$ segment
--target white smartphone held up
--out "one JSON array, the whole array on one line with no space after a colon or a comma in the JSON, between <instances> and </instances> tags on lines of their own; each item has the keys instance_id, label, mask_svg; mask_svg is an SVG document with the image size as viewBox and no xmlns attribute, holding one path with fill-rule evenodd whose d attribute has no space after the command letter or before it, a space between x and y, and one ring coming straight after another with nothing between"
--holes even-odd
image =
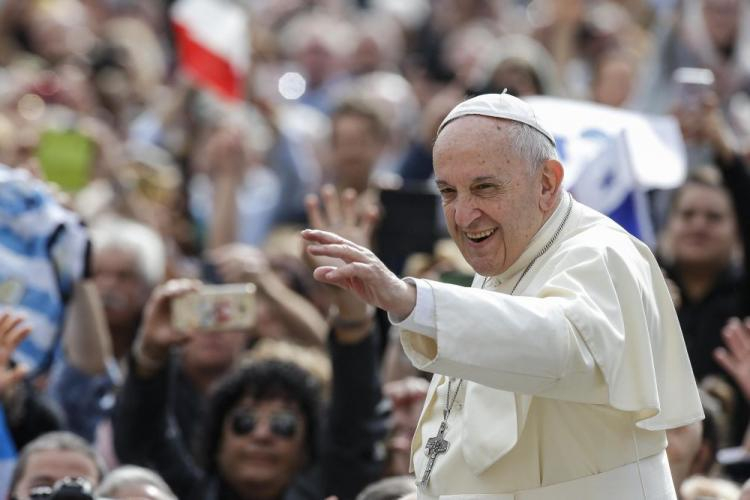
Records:
<instances>
[{"instance_id":1,"label":"white smartphone held up","mask_svg":"<svg viewBox=\"0 0 750 500\"><path fill-rule=\"evenodd\" d=\"M673 81L677 88L677 96L679 105L689 110L699 111L702 107L705 96L712 91L715 79L714 74L710 69L702 68L682 67L675 70L673 74Z\"/></svg>"},{"instance_id":2,"label":"white smartphone held up","mask_svg":"<svg viewBox=\"0 0 750 500\"><path fill-rule=\"evenodd\" d=\"M250 282L242 284L214 285L204 285L196 292L190 293L173 299L171 306L171 314L172 324L175 329L182 331L213 331L246 330L250 328L255 324L256 314L256 286Z\"/></svg>"}]
</instances>

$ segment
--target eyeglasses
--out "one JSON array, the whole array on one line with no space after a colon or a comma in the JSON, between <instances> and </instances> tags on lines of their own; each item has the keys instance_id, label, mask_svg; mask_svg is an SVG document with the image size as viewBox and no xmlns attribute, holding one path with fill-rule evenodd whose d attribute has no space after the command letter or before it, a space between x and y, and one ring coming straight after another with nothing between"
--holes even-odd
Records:
<instances>
[{"instance_id":1,"label":"eyeglasses","mask_svg":"<svg viewBox=\"0 0 750 500\"><path fill-rule=\"evenodd\" d=\"M294 437L299 426L299 418L294 413L288 412L278 412L270 415L270 417L265 417L270 419L270 430L276 436L288 439ZM234 434L240 436L253 432L259 420L258 413L247 411L242 411L235 414L231 417L231 429Z\"/></svg>"}]
</instances>

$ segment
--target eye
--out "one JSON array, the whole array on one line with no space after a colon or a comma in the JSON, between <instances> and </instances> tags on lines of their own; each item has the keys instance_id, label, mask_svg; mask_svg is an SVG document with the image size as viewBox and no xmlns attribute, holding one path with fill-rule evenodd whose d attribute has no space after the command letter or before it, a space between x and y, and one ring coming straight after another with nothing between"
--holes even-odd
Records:
<instances>
[{"instance_id":1,"label":"eye","mask_svg":"<svg viewBox=\"0 0 750 500\"><path fill-rule=\"evenodd\" d=\"M695 211L691 209L681 210L680 216L684 219L688 219L688 220L693 218L695 214Z\"/></svg>"},{"instance_id":2,"label":"eye","mask_svg":"<svg viewBox=\"0 0 750 500\"><path fill-rule=\"evenodd\" d=\"M451 199L455 197L456 192L454 188L447 187L443 187L439 189L440 194L443 199L443 200L447 200Z\"/></svg>"},{"instance_id":3,"label":"eye","mask_svg":"<svg viewBox=\"0 0 750 500\"><path fill-rule=\"evenodd\" d=\"M717 223L723 220L723 214L722 214L718 212L708 211L710 212L706 212L706 219L711 223Z\"/></svg>"},{"instance_id":4,"label":"eye","mask_svg":"<svg viewBox=\"0 0 750 500\"><path fill-rule=\"evenodd\" d=\"M490 183L482 183L476 185L472 187L472 191L477 194L481 196L482 195L492 195L497 191L498 187L496 184Z\"/></svg>"}]
</instances>

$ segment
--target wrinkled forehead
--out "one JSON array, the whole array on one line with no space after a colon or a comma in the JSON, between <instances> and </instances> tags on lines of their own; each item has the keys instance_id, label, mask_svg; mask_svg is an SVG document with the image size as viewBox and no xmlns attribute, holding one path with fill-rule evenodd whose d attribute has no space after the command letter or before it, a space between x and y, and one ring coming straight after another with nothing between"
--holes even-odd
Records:
<instances>
[{"instance_id":1,"label":"wrinkled forehead","mask_svg":"<svg viewBox=\"0 0 750 500\"><path fill-rule=\"evenodd\" d=\"M520 156L514 149L509 128L515 124L507 120L483 116L468 115L458 118L445 126L436 139L433 148L433 162L436 174L443 168L450 166L451 170L457 167L464 169L472 166L481 167L492 167L502 170L514 170L513 166L521 163Z\"/></svg>"},{"instance_id":2,"label":"wrinkled forehead","mask_svg":"<svg viewBox=\"0 0 750 500\"><path fill-rule=\"evenodd\" d=\"M479 145L486 145L495 147L508 144L510 128L514 125L513 121L480 115L466 115L455 119L445 125L435 139L432 152L437 152L438 148L455 148L466 144Z\"/></svg>"}]
</instances>

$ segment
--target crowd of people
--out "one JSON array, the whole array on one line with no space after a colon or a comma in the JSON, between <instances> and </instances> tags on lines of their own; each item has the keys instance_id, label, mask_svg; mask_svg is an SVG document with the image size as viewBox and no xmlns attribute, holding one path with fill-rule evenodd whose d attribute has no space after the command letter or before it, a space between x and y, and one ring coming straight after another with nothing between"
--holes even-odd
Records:
<instances>
[{"instance_id":1,"label":"crowd of people","mask_svg":"<svg viewBox=\"0 0 750 500\"><path fill-rule=\"evenodd\" d=\"M396 273L468 285L473 275L436 216L440 206L432 180L432 145L439 125L450 109L470 95L505 91L516 96L550 95L642 112L673 115L680 125L687 151L688 178L676 191L648 193L659 242L656 252L669 283L706 415L705 420L669 432L668 457L680 498L750 498L750 433L750 306L749 255L743 251L750 237L750 4L744 0L236 0L247 16L252 48L243 101L229 102L183 73L169 18L174 1L136 0L0 0L0 306L0 396L12 467L0 483L9 498L24 500L68 488L90 498L205 499L396 499L416 491L409 469L412 439L429 380L409 363L386 316L347 291L314 281L312 268L337 263L304 252L301 228L327 229L374 251ZM184 333L172 327L171 301L209 284L254 283L256 318L250 329ZM714 75L712 87L689 101L671 76L680 67L706 68ZM304 92L292 100L279 82L292 73L304 80Z\"/></svg>"}]
</instances>

